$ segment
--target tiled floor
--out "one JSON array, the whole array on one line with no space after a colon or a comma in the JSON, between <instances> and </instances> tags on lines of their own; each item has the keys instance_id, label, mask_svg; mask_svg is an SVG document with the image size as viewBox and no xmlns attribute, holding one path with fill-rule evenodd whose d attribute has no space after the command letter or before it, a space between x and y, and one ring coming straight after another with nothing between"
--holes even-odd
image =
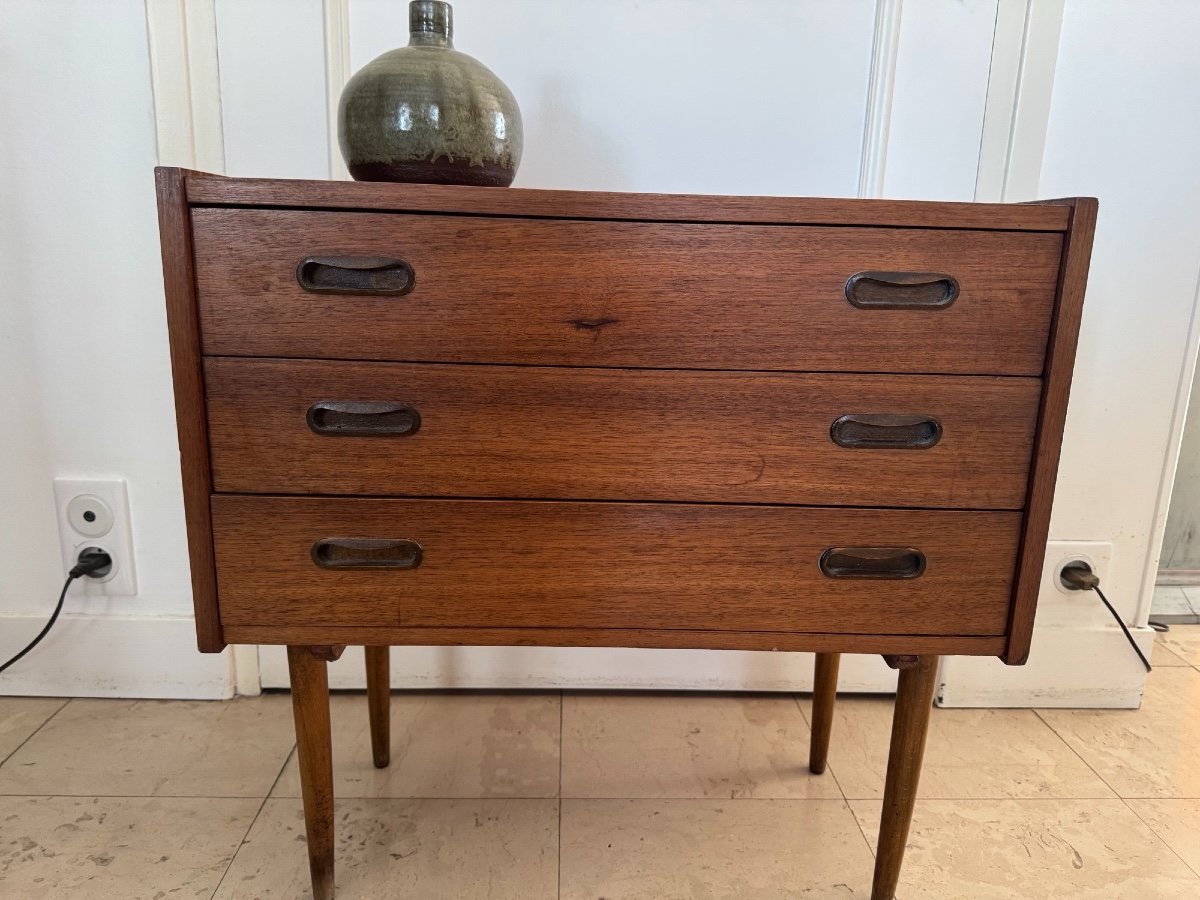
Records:
<instances>
[{"instance_id":1,"label":"tiled floor","mask_svg":"<svg viewBox=\"0 0 1200 900\"><path fill-rule=\"evenodd\" d=\"M363 696L334 696L339 898L649 900L868 897L890 722L888 698L839 698L827 775L812 777L806 769L809 699L787 695L394 694L391 768L372 767ZM303 898L308 881L289 699L276 695L218 703L0 698L0 898ZM1200 898L1200 626L1178 626L1158 644L1143 710L1132 712L1044 710L935 710L900 898L1115 898Z\"/></svg>"},{"instance_id":2,"label":"tiled floor","mask_svg":"<svg viewBox=\"0 0 1200 900\"><path fill-rule=\"evenodd\" d=\"M1160 585L1154 587L1150 619L1174 623L1200 623L1200 585Z\"/></svg>"}]
</instances>

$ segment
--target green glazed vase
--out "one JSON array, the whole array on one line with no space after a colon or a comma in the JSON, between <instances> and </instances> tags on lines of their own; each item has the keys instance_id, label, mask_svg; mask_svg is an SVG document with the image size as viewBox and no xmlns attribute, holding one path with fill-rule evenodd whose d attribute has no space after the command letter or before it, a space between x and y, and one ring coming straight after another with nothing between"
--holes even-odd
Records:
<instances>
[{"instance_id":1,"label":"green glazed vase","mask_svg":"<svg viewBox=\"0 0 1200 900\"><path fill-rule=\"evenodd\" d=\"M408 46L388 51L370 62L349 80L340 98L338 120L339 145L351 175L356 180L507 186L513 181L522 155L523 131L520 111L514 96L495 74L474 58L452 48L452 5L440 0L414 0L409 4L410 40Z\"/></svg>"}]
</instances>

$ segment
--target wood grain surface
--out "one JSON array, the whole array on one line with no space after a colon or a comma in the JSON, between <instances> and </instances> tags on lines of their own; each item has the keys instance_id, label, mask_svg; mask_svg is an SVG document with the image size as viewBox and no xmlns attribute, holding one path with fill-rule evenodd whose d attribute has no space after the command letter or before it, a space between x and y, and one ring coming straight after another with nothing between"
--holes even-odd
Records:
<instances>
[{"instance_id":1,"label":"wood grain surface","mask_svg":"<svg viewBox=\"0 0 1200 900\"><path fill-rule=\"evenodd\" d=\"M1009 642L1003 659L1010 664L1024 664L1029 656L1057 477L1059 461L1098 210L1097 200L1091 198L1077 198L1066 202L1072 204L1070 227L1065 246L1052 330L1050 335L1034 456L1028 492L1027 507L1009 631Z\"/></svg>"},{"instance_id":2,"label":"wood grain surface","mask_svg":"<svg viewBox=\"0 0 1200 900\"><path fill-rule=\"evenodd\" d=\"M205 365L215 490L229 492L659 500L1018 509L1022 507L1040 391L1038 379L940 376L872 376L402 364L208 358ZM909 413L932 416L942 424L942 438L929 449L868 449L840 447L830 437L830 426L839 416L854 413ZM416 434L357 436L315 434L304 419L311 404L328 401L397 401L416 408L422 421Z\"/></svg>"},{"instance_id":3,"label":"wood grain surface","mask_svg":"<svg viewBox=\"0 0 1200 900\"><path fill-rule=\"evenodd\" d=\"M814 774L823 774L827 766L829 745L831 736L841 654L822 652L816 654L810 718L810 743L809 770Z\"/></svg>"},{"instance_id":4,"label":"wood grain surface","mask_svg":"<svg viewBox=\"0 0 1200 900\"><path fill-rule=\"evenodd\" d=\"M679 368L1023 375L1041 374L1062 242L1058 233L577 221L213 208L192 211L203 346L206 354L389 360ZM299 287L297 263L311 255L392 257L409 263L415 274L415 288L401 298L313 294ZM861 309L845 300L845 283L859 271L942 273L959 280L960 296L946 309Z\"/></svg>"},{"instance_id":5,"label":"wood grain surface","mask_svg":"<svg viewBox=\"0 0 1200 900\"><path fill-rule=\"evenodd\" d=\"M1070 206L1053 204L1039 207L1026 205L893 200L619 193L430 185L232 178L202 173L188 173L187 196L191 204L374 210L544 217L660 221L691 221L1064 231Z\"/></svg>"},{"instance_id":6,"label":"wood grain surface","mask_svg":"<svg viewBox=\"0 0 1200 900\"><path fill-rule=\"evenodd\" d=\"M390 762L390 663L389 646L364 646L364 651L368 714L373 763L376 768L386 768Z\"/></svg>"},{"instance_id":7,"label":"wood grain surface","mask_svg":"<svg viewBox=\"0 0 1200 900\"><path fill-rule=\"evenodd\" d=\"M228 624L271 625L612 628L830 632L932 635L998 635L1004 631L1021 517L1018 513L897 510L856 510L755 506L557 502L333 499L215 495L212 501L223 620ZM817 566L822 553L833 546L893 546L918 548L928 557L924 575L906 580L827 578ZM309 556L313 543L327 537L416 540L423 549L423 562L415 569L319 569Z\"/></svg>"},{"instance_id":8,"label":"wood grain surface","mask_svg":"<svg viewBox=\"0 0 1200 900\"><path fill-rule=\"evenodd\" d=\"M871 900L894 900L902 866L922 769L932 704L937 682L938 657L923 654L910 666L902 668L899 675L875 864Z\"/></svg>"},{"instance_id":9,"label":"wood grain surface","mask_svg":"<svg viewBox=\"0 0 1200 900\"><path fill-rule=\"evenodd\" d=\"M184 170L158 167L155 172L166 306L185 517L188 539L191 581L198 647L203 652L220 652L226 645L221 629L213 554L209 499L212 488L204 400L204 389L194 284L191 224L183 193Z\"/></svg>"},{"instance_id":10,"label":"wood grain surface","mask_svg":"<svg viewBox=\"0 0 1200 900\"><path fill-rule=\"evenodd\" d=\"M777 652L849 652L871 654L906 652L982 656L998 656L1005 646L1006 637L863 634L846 633L620 629L507 628L448 628L381 626L229 625L224 630L230 643L263 644L293 644L310 640L329 642L335 640L363 645L400 646L500 646L601 647L664 649L720 649Z\"/></svg>"},{"instance_id":11,"label":"wood grain surface","mask_svg":"<svg viewBox=\"0 0 1200 900\"><path fill-rule=\"evenodd\" d=\"M295 728L297 739L297 754L306 829L306 847L308 851L313 900L333 900L335 892L335 820L330 716L327 663L307 646L289 646L287 651Z\"/></svg>"}]
</instances>

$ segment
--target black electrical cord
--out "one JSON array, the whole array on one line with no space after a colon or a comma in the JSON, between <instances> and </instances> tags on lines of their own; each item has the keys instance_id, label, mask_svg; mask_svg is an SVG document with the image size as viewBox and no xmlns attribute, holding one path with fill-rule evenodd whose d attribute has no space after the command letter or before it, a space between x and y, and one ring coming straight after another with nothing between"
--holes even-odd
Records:
<instances>
[{"instance_id":1,"label":"black electrical cord","mask_svg":"<svg viewBox=\"0 0 1200 900\"><path fill-rule=\"evenodd\" d=\"M1152 666L1141 650L1121 617L1099 588L1099 578L1086 563L1079 562L1064 567L1061 573L1062 580L1067 587L1077 590L1094 590L1118 624L1126 638L1148 672L1152 672Z\"/></svg>"},{"instance_id":2,"label":"black electrical cord","mask_svg":"<svg viewBox=\"0 0 1200 900\"><path fill-rule=\"evenodd\" d=\"M1152 666L1139 647L1133 637L1128 628L1118 613L1102 592L1097 584L1094 588L1096 593L1117 622L1125 636L1144 666L1148 673L1152 671Z\"/></svg>"},{"instance_id":3,"label":"black electrical cord","mask_svg":"<svg viewBox=\"0 0 1200 900\"><path fill-rule=\"evenodd\" d=\"M97 548L88 548L81 552L78 563L70 570L50 619L36 637L20 651L0 666L0 674L6 670L34 649L53 627L62 610L67 592L72 582L78 578L94 574L106 569L111 570L112 560L109 554Z\"/></svg>"}]
</instances>

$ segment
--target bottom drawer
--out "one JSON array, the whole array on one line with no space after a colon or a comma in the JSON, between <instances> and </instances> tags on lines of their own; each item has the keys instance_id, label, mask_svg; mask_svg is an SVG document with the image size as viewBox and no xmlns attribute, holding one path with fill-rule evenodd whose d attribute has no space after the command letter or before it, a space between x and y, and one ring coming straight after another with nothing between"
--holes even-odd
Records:
<instances>
[{"instance_id":1,"label":"bottom drawer","mask_svg":"<svg viewBox=\"0 0 1200 900\"><path fill-rule=\"evenodd\" d=\"M226 625L631 629L951 635L1001 635L1006 629L1021 513L638 503L350 499L213 495L212 506L220 614ZM895 548L895 552L866 554L854 548Z\"/></svg>"}]
</instances>

